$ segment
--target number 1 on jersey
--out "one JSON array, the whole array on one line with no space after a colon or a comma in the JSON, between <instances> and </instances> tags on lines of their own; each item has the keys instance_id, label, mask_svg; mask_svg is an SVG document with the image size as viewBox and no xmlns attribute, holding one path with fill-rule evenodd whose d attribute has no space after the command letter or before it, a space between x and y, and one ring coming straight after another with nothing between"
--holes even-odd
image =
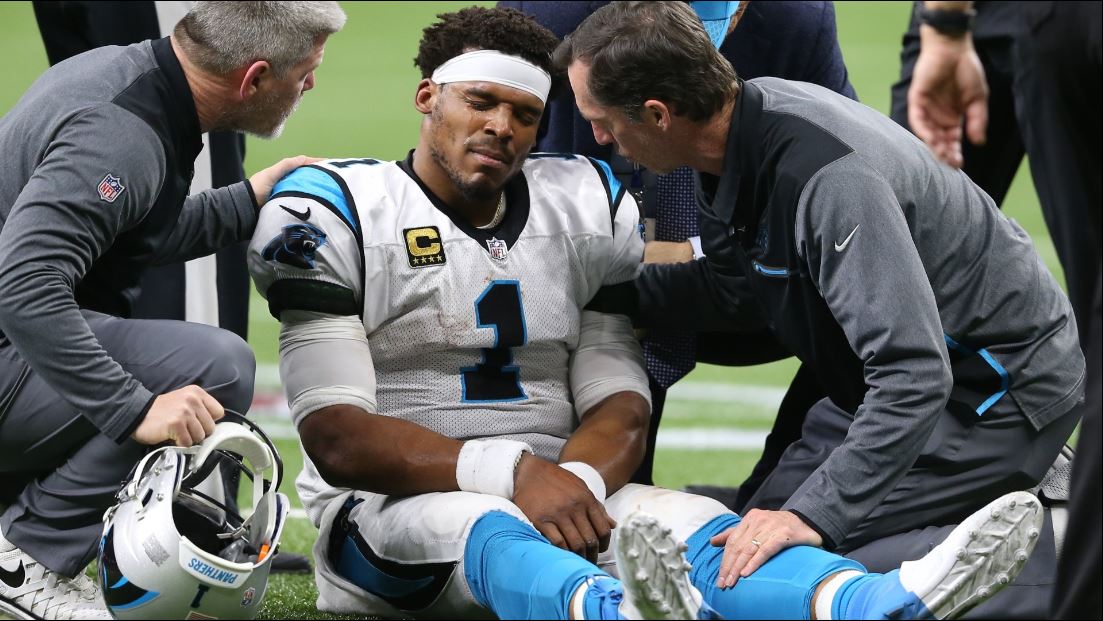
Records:
<instances>
[{"instance_id":1,"label":"number 1 on jersey","mask_svg":"<svg viewBox=\"0 0 1103 621\"><path fill-rule=\"evenodd\" d=\"M513 364L511 348L527 344L527 329L524 315L519 281L514 280L492 281L475 301L476 320L478 328L495 328L495 345L491 348L483 348L483 360L477 366L461 368L462 399L466 402L481 401L514 401L528 398L520 384L520 368Z\"/></svg>"}]
</instances>

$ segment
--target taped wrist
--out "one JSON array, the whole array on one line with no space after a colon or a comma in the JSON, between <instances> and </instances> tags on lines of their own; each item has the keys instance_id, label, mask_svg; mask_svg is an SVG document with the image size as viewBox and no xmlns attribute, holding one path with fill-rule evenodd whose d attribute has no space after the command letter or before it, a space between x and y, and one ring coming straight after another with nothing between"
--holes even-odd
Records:
<instances>
[{"instance_id":1,"label":"taped wrist","mask_svg":"<svg viewBox=\"0 0 1103 621\"><path fill-rule=\"evenodd\" d=\"M457 459L456 477L459 490L496 496L511 500L514 492L514 474L523 452L533 453L532 448L527 443L511 440L496 439L492 440L470 440L464 443Z\"/></svg>"},{"instance_id":2,"label":"taped wrist","mask_svg":"<svg viewBox=\"0 0 1103 621\"><path fill-rule=\"evenodd\" d=\"M587 486L591 492L601 503L605 503L607 490L604 480L600 474L590 465L584 462L570 462L560 463L559 466L564 469L569 471L579 477Z\"/></svg>"}]
</instances>

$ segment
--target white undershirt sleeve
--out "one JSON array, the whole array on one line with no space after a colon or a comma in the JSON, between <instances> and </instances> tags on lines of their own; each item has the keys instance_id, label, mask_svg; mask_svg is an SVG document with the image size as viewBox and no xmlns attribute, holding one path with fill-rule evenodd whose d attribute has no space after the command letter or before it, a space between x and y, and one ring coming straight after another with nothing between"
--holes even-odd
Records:
<instances>
[{"instance_id":1,"label":"white undershirt sleeve","mask_svg":"<svg viewBox=\"0 0 1103 621\"><path fill-rule=\"evenodd\" d=\"M281 316L280 349L280 375L291 411L293 421L297 425L309 414L325 407L342 404L358 407L370 413L377 413L375 372L370 350L363 324L357 316L340 316L304 311L285 310Z\"/></svg>"},{"instance_id":2,"label":"white undershirt sleeve","mask_svg":"<svg viewBox=\"0 0 1103 621\"><path fill-rule=\"evenodd\" d=\"M619 392L636 392L645 398L650 406L651 398L642 350L628 317L583 310L578 348L572 352L570 362L570 382L577 415L579 419L593 407L608 397Z\"/></svg>"}]
</instances>

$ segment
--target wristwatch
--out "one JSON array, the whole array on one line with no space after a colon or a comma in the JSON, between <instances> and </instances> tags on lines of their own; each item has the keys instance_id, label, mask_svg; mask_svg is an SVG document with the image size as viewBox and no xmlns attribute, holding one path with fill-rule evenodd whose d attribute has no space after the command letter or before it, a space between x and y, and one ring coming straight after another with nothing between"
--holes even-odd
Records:
<instances>
[{"instance_id":1,"label":"wristwatch","mask_svg":"<svg viewBox=\"0 0 1103 621\"><path fill-rule=\"evenodd\" d=\"M917 3L917 16L920 23L928 25L941 34L951 37L959 37L972 30L976 14L975 10L971 9L960 11L936 9L928 9L921 3Z\"/></svg>"}]
</instances>

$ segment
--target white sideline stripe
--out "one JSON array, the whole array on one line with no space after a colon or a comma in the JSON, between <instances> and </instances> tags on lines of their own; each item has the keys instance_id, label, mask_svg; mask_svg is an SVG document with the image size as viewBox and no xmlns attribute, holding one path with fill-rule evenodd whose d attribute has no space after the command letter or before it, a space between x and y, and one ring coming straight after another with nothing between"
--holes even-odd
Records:
<instances>
[{"instance_id":1,"label":"white sideline stripe","mask_svg":"<svg viewBox=\"0 0 1103 621\"><path fill-rule=\"evenodd\" d=\"M278 369L278 365L272 364L258 364L256 369L255 380L255 385L258 391L262 389L269 390L278 390L282 385Z\"/></svg>"},{"instance_id":2,"label":"white sideline stripe","mask_svg":"<svg viewBox=\"0 0 1103 621\"><path fill-rule=\"evenodd\" d=\"M744 450L761 449L769 432L756 430L744 430L736 428L695 428L691 429L660 429L657 435L656 448L679 450L740 449Z\"/></svg>"},{"instance_id":3,"label":"white sideline stripe","mask_svg":"<svg viewBox=\"0 0 1103 621\"><path fill-rule=\"evenodd\" d=\"M683 382L673 385L668 391L667 400L677 400L751 405L776 410L780 404L786 392L785 388L752 384L719 383L699 382Z\"/></svg>"}]
</instances>

